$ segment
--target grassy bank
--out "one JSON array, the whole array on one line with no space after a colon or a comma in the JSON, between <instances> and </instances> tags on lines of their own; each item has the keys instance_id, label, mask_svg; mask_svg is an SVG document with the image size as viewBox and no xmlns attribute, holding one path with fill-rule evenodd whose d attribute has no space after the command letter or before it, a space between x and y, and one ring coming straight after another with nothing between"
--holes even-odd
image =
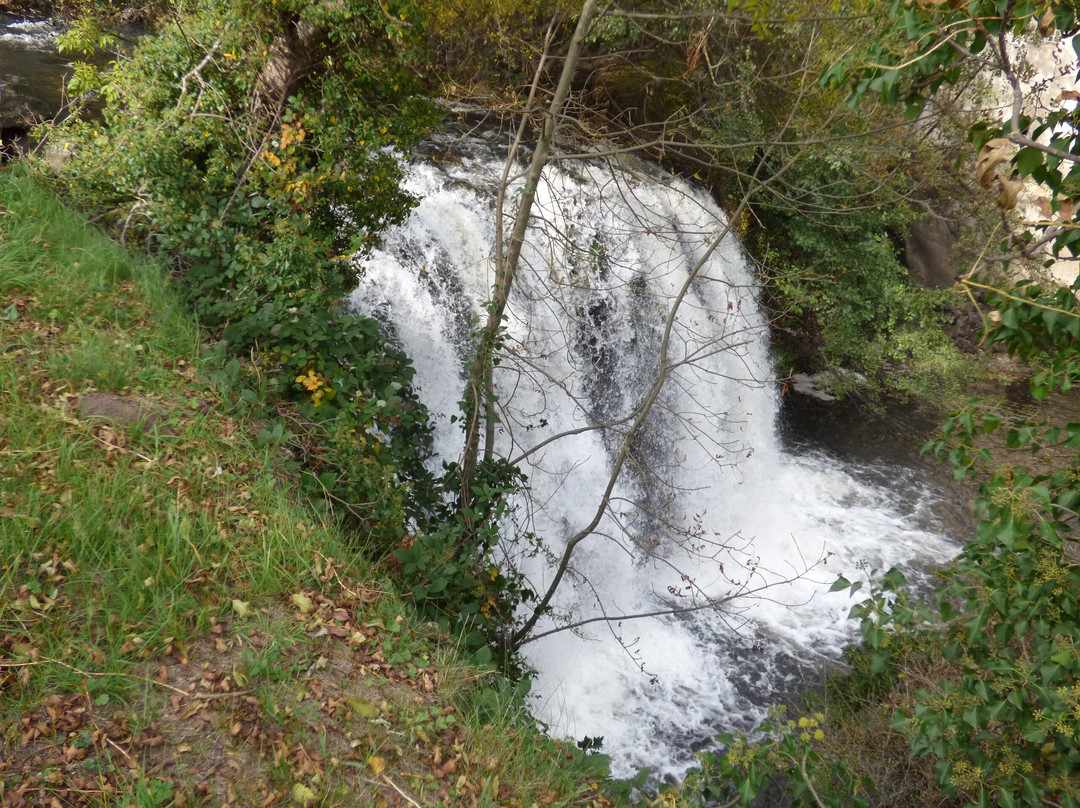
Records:
<instances>
[{"instance_id":1,"label":"grassy bank","mask_svg":"<svg viewBox=\"0 0 1080 808\"><path fill-rule=\"evenodd\" d=\"M0 173L0 573L0 805L460 805L610 805L595 789L605 761L542 738L524 715L511 687L489 671L461 664L452 639L415 620L387 580L328 512L296 496L296 464L283 446L274 417L255 396L234 397L229 384L236 362L202 346L205 337L174 296L158 265L138 260L69 212L17 171Z\"/></svg>"}]
</instances>

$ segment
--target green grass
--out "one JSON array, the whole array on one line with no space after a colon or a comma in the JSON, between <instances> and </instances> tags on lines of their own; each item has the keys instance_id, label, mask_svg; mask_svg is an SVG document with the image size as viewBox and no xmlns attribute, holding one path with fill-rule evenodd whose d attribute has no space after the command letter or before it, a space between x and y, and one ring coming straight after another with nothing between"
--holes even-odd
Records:
<instances>
[{"instance_id":1,"label":"green grass","mask_svg":"<svg viewBox=\"0 0 1080 808\"><path fill-rule=\"evenodd\" d=\"M8 563L0 596L22 605L19 592L39 589L72 619L35 638L50 656L82 655L72 634L107 648L123 637L140 637L144 644L204 627L208 611L199 602L275 594L299 585L314 549L340 558L349 556L336 532L305 526L312 519L286 499L291 485L267 450L255 447L201 380L210 364L198 357L199 333L164 282L159 266L131 260L122 249L69 215L41 189L5 178L10 200L0 223L6 248L0 258L0 277L18 280L4 287L4 308L17 307L0 326L5 349L0 359L0 408L4 413L0 438L5 518L0 533ZM165 414L175 437L78 416L78 398L91 391L107 391L152 402ZM55 557L61 565L53 574L42 573L43 561Z\"/></svg>"},{"instance_id":2,"label":"green grass","mask_svg":"<svg viewBox=\"0 0 1080 808\"><path fill-rule=\"evenodd\" d=\"M274 429L282 414L260 396L259 381L245 364L201 345L213 339L199 330L156 262L139 259L70 212L18 168L0 171L0 595L0 805L135 805L141 808L193 805L612 805L598 790L604 761L540 736L510 684L463 662L453 641L415 619L390 582L349 536L368 533L361 524L344 525L323 503L304 502L297 493L297 465ZM151 408L161 423L81 417L79 402L92 393L109 393Z\"/></svg>"}]
</instances>

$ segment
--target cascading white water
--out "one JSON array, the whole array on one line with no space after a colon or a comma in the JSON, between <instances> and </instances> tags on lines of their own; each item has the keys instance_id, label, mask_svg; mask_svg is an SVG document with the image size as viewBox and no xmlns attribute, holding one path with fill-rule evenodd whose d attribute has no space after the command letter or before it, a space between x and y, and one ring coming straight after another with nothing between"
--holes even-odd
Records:
<instances>
[{"instance_id":1,"label":"cascading white water","mask_svg":"<svg viewBox=\"0 0 1080 808\"><path fill-rule=\"evenodd\" d=\"M630 449L630 458L596 532L579 545L550 615L537 625L535 635L595 617L610 618L540 637L523 648L536 672L534 710L556 736L602 736L616 775L628 775L642 765L677 776L718 731L751 726L852 639L847 595L826 593L838 574L858 577L857 567L925 566L946 560L955 550L926 517L897 502L895 494L824 455L784 453L775 432L778 402L768 350L767 325L754 296L754 280L735 238L728 237L687 282L714 238L725 229L725 217L705 192L640 163L616 168L598 160L567 162L546 170L508 311L506 340L495 378L500 407L498 454L517 460L529 479L530 497L519 503L515 536L530 530L547 550L533 555L507 535L503 550L542 593L567 539L590 522L601 500L630 417L657 376L665 323L684 284L688 290L671 322L669 380ZM385 246L367 259L353 306L383 320L413 358L420 395L435 417L438 461L459 459L463 432L452 420L461 399L472 328L491 292L495 235L494 203L503 160L474 146L470 155L411 164L406 185L421 201L407 222L386 235ZM631 620L630 615L675 611L664 616Z\"/></svg>"}]
</instances>

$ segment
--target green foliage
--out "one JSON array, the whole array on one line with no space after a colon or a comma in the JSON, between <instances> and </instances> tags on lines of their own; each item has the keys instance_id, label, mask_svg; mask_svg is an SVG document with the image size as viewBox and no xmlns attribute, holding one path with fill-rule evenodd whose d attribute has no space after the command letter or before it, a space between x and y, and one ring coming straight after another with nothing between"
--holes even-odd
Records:
<instances>
[{"instance_id":1,"label":"green foliage","mask_svg":"<svg viewBox=\"0 0 1080 808\"><path fill-rule=\"evenodd\" d=\"M326 497L355 518L375 549L397 557L407 586L426 616L468 636L471 651L500 644L516 605L529 593L522 583L501 573L492 560L505 495L516 482L489 469L477 483L475 514L458 514L445 491L457 491L454 474L439 482L425 468L429 422L410 385L413 372L407 358L374 320L352 315L340 303L357 283L355 254L375 245L382 230L406 217L413 200L399 188L400 170L386 147L405 148L435 118L417 94L415 8L355 0L341 4L296 0L284 4L247 0L231 3L206 0L191 17L164 28L105 77L113 89L104 124L76 120L51 133L74 153L61 178L74 200L103 214L126 234L174 257L179 283L204 323L219 329L231 352L251 358L251 371L230 363L217 379L220 389L234 391L240 407L292 402L290 423L269 421L258 437L267 446L288 442L302 453L306 493ZM298 65L298 78L281 80L291 94L279 100L267 92L269 77L285 75ZM321 33L297 53L306 26L318 26ZM483 525L477 536L464 529L469 517Z\"/></svg>"},{"instance_id":2,"label":"green foliage","mask_svg":"<svg viewBox=\"0 0 1080 808\"><path fill-rule=\"evenodd\" d=\"M1071 289L1062 288L1047 290L1027 280L1018 282L1010 291L991 290L986 302L997 309L995 321L987 336L988 341L1004 345L1009 352L1034 368L1035 372L1031 384L1031 395L1040 402L1053 392L1067 392L1080 377L1080 308L1074 291L1080 284L1079 278Z\"/></svg>"},{"instance_id":3,"label":"green foliage","mask_svg":"<svg viewBox=\"0 0 1080 808\"><path fill-rule=\"evenodd\" d=\"M114 50L119 43L118 36L102 29L97 19L92 17L86 17L79 20L56 39L57 48L62 55L80 55L84 57L90 57L100 50Z\"/></svg>"},{"instance_id":4,"label":"green foliage","mask_svg":"<svg viewBox=\"0 0 1080 808\"><path fill-rule=\"evenodd\" d=\"M58 51L63 55L78 56L70 65L71 73L66 86L69 96L76 101L90 98L92 94L99 93L109 104L118 101L118 88L110 82L97 62L101 62L100 53L114 53L120 45L120 38L103 27L95 15L87 15L74 22L69 29L58 37L56 43Z\"/></svg>"},{"instance_id":5,"label":"green foliage","mask_svg":"<svg viewBox=\"0 0 1080 808\"><path fill-rule=\"evenodd\" d=\"M1040 246L1050 243L1054 254L1080 255L1080 231L1074 226L1079 217L1071 196L1080 177L1080 129L1076 126L1078 111L1060 103L1064 98L1036 102L1037 114L1030 114L1024 100L1025 84L1031 78L1021 50L1025 40L1056 36L1067 42L1080 28L1080 11L1074 3L1008 3L995 0L978 0L967 4L907 3L891 0L873 5L893 26L890 35L875 38L864 52L851 52L822 73L822 87L849 87L848 105L853 108L873 93L889 104L904 104L908 117L918 115L930 95L969 78L975 73L993 74L1013 89L997 105L1009 105L1013 114L1006 120L987 118L974 122L968 134L981 156L975 172L982 187L996 191L998 207L1007 211L1015 207L1020 180L1031 180L1050 192L1041 202L1043 216L1030 229L1013 232L1000 244L1004 256L1040 257ZM1062 73L1072 68L1061 63ZM1004 162L1008 170L996 168Z\"/></svg>"},{"instance_id":6,"label":"green foliage","mask_svg":"<svg viewBox=\"0 0 1080 808\"><path fill-rule=\"evenodd\" d=\"M822 74L822 84L836 86L851 82L849 104L853 109L868 94L879 94L889 103L903 102L914 113L920 111L927 96L960 79L965 60L982 54L988 64L1003 68L999 37L1027 37L1037 28L1040 35L1060 34L1064 38L1074 33L1078 20L1076 7L1071 3L1037 4L1033 2L1008 3L997 0L979 0L967 4L921 3L913 4L897 0L871 3L872 8L884 14L893 24L888 34L872 41L864 53L851 52Z\"/></svg>"},{"instance_id":7,"label":"green foliage","mask_svg":"<svg viewBox=\"0 0 1080 808\"><path fill-rule=\"evenodd\" d=\"M819 713L786 720L784 708L774 708L772 719L759 726L754 740L725 733L718 736L726 751L718 753L705 753L699 757L701 766L690 773L680 789L680 806L696 807L720 804L749 806L769 788L783 790L784 803L795 808L866 808L870 805L868 787L849 767L823 756L820 746L826 739L824 715Z\"/></svg>"},{"instance_id":8,"label":"green foliage","mask_svg":"<svg viewBox=\"0 0 1080 808\"><path fill-rule=\"evenodd\" d=\"M975 508L979 522L976 534L942 578L931 607L895 595L904 581L886 576L877 595L852 609L859 618L872 676L893 677L897 637L908 637L907 646L920 645L948 665L948 674L932 688L919 689L913 709L898 712L892 725L908 737L914 755L935 757L939 779L946 795L962 795L976 805L1077 805L1080 787L1074 775L1080 765L1080 652L1076 651L1080 636L1080 572L1075 563L1075 513L1080 500L1080 471L1075 450L1080 447L1080 425L1041 428L1031 421L1017 421L1008 427L1005 443L1012 452L1026 452L1033 458L1025 464L999 464L987 442L1003 425L1001 419L968 408L947 419L941 437L926 448L950 459L957 477L982 480ZM1042 473L1031 470L1046 453L1053 459ZM1014 344L1027 345L1033 334L1013 335Z\"/></svg>"},{"instance_id":9,"label":"green foliage","mask_svg":"<svg viewBox=\"0 0 1080 808\"><path fill-rule=\"evenodd\" d=\"M765 277L766 302L782 327L794 327L815 342L819 362L827 367L843 367L859 372L875 384L895 392L921 394L948 389L960 357L943 331L944 305L950 293L916 287L886 233L903 229L912 215L906 205L896 199L891 205L861 182L847 164L818 156L805 159L794 171L791 181L801 199L799 207L767 198L758 207L762 227L751 234Z\"/></svg>"},{"instance_id":10,"label":"green foliage","mask_svg":"<svg viewBox=\"0 0 1080 808\"><path fill-rule=\"evenodd\" d=\"M931 689L920 690L913 711L896 713L894 727L908 736L913 755L934 755L940 781L946 795L964 794L975 804L1039 806L1047 802L1076 806L1080 788L1073 775L1080 763L1076 734L1080 727L1080 656L1075 649L1080 636L1079 577L1068 551L1069 515L1080 497L1072 474L1028 475L1016 467L993 473L982 486L977 508L981 516L976 539L968 544L936 593L931 625L926 608L914 609L902 601L879 603L875 613L916 633L918 641L952 665L950 676ZM889 673L891 629L882 621L869 625L863 620L864 641L882 676ZM962 415L946 424L952 433L960 432L960 445L999 424ZM1010 433L1010 444L1025 445L1023 428ZM971 468L961 454L958 469ZM1071 441L1080 446L1080 427Z\"/></svg>"},{"instance_id":11,"label":"green foliage","mask_svg":"<svg viewBox=\"0 0 1080 808\"><path fill-rule=\"evenodd\" d=\"M494 552L500 541L499 525L505 524L510 508L505 498L525 484L520 471L501 461L481 463L474 478L473 503L468 508L448 507L439 522L395 551L394 556L401 566L402 578L426 616L447 628L452 627L464 633L465 647L480 652L479 662L491 661L489 647L499 655L499 663L505 669L513 669L516 663L509 639L515 624L515 609L535 599L535 594L521 575L512 570L501 569L494 561ZM445 486L451 491L459 477L456 469L450 469Z\"/></svg>"},{"instance_id":12,"label":"green foliage","mask_svg":"<svg viewBox=\"0 0 1080 808\"><path fill-rule=\"evenodd\" d=\"M454 81L465 83L485 83L506 74L519 81L531 79L527 72L539 56L546 26L552 19L561 18L564 23L567 17L556 3L546 0L440 0L426 3L424 10L430 50L439 68L449 71Z\"/></svg>"},{"instance_id":13,"label":"green foliage","mask_svg":"<svg viewBox=\"0 0 1080 808\"><path fill-rule=\"evenodd\" d=\"M400 495L387 495L392 481L410 479L421 500L430 483L422 465L428 420L409 388L412 370L402 352L383 338L375 322L350 315L340 304L357 280L351 254L371 247L384 227L404 219L412 200L398 188L398 166L385 147L407 147L434 118L417 94L410 64L416 45L407 4L206 0L147 39L102 78L109 88L104 122L71 119L48 134L72 154L59 180L72 199L114 224L124 235L173 256L179 283L204 324L220 330L234 353L255 358L271 400L294 402L310 491L331 496L364 521L383 548L400 541L411 505ZM79 50L99 41L88 22L64 46Z\"/></svg>"},{"instance_id":14,"label":"green foliage","mask_svg":"<svg viewBox=\"0 0 1080 808\"><path fill-rule=\"evenodd\" d=\"M948 666L934 686L918 690L915 705L896 714L893 725L908 737L914 755L934 757L942 790L977 806L1076 806L1080 800L1078 733L1080 729L1080 604L1080 574L1076 562L1076 513L1080 498L1080 424L1041 424L1021 418L1008 423L974 404L947 419L940 437L925 448L950 462L956 478L978 480L977 530L935 592L933 610L915 609L903 600L879 603L877 610ZM1008 79L1017 77L1015 60L1002 47L1005 38L1059 30L1066 37L1079 26L1074 4L976 2L968 4L882 4L896 24L899 37L874 41L866 55L841 62L823 75L823 83L851 81L851 104L872 92L917 113L927 93L960 80L968 55L977 55ZM1057 109L1035 119L1020 115L1002 124L986 121L974 125L969 137L981 151L977 173L982 186L997 190L997 206L1007 212L1015 203L1017 179L1030 178L1048 190L1043 219L1029 232L1014 233L999 246L1005 259L1038 253L1040 242L1076 254L1075 208L1069 196L1080 147L1071 110ZM1008 291L968 282L989 292L986 302L994 308L986 336L1035 369L1030 390L1036 401L1069 389L1077 380L1080 315L1073 289L1045 290L1025 280ZM882 676L890 675L892 632L881 618L863 626L866 646ZM1049 148L1037 140L1049 133Z\"/></svg>"}]
</instances>

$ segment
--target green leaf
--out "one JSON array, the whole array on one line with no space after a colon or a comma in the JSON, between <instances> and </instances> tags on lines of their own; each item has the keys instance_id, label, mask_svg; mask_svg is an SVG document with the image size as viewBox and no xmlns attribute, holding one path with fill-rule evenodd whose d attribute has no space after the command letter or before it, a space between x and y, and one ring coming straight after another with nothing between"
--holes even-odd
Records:
<instances>
[{"instance_id":1,"label":"green leaf","mask_svg":"<svg viewBox=\"0 0 1080 808\"><path fill-rule=\"evenodd\" d=\"M1069 666L1073 659L1071 650L1062 650L1050 656L1051 660L1061 666Z\"/></svg>"},{"instance_id":2,"label":"green leaf","mask_svg":"<svg viewBox=\"0 0 1080 808\"><path fill-rule=\"evenodd\" d=\"M1039 805L1043 804L1043 798L1045 791L1043 787L1037 784L1036 780L1026 777L1022 781L1023 785L1021 791L1024 797L1030 805Z\"/></svg>"},{"instance_id":3,"label":"green leaf","mask_svg":"<svg viewBox=\"0 0 1080 808\"><path fill-rule=\"evenodd\" d=\"M1025 147L1020 150L1013 159L1013 164L1019 172L1021 176L1027 177L1038 167L1043 166L1043 152L1031 147Z\"/></svg>"},{"instance_id":4,"label":"green leaf","mask_svg":"<svg viewBox=\"0 0 1080 808\"><path fill-rule=\"evenodd\" d=\"M850 588L852 584L849 580L842 576L840 576L832 585L829 591L834 592Z\"/></svg>"},{"instance_id":5,"label":"green leaf","mask_svg":"<svg viewBox=\"0 0 1080 808\"><path fill-rule=\"evenodd\" d=\"M351 711L364 718L369 720L377 718L380 712L378 707L375 703L358 698L347 698L346 701Z\"/></svg>"},{"instance_id":6,"label":"green leaf","mask_svg":"<svg viewBox=\"0 0 1080 808\"><path fill-rule=\"evenodd\" d=\"M908 581L901 570L897 568L892 568L885 573L882 579L882 583L884 587L892 591L898 591L908 585Z\"/></svg>"},{"instance_id":7,"label":"green leaf","mask_svg":"<svg viewBox=\"0 0 1080 808\"><path fill-rule=\"evenodd\" d=\"M1007 594L1004 591L1000 590L994 590L991 594L991 601L993 602L999 613L1003 615L1007 612L1008 600Z\"/></svg>"},{"instance_id":8,"label":"green leaf","mask_svg":"<svg viewBox=\"0 0 1080 808\"><path fill-rule=\"evenodd\" d=\"M878 650L872 655L869 668L871 675L878 675L884 672L887 668L890 657L890 652Z\"/></svg>"},{"instance_id":9,"label":"green leaf","mask_svg":"<svg viewBox=\"0 0 1080 808\"><path fill-rule=\"evenodd\" d=\"M1043 743L1046 739L1045 733L1036 725L1032 724L1021 731L1021 737L1032 743Z\"/></svg>"},{"instance_id":10,"label":"green leaf","mask_svg":"<svg viewBox=\"0 0 1080 808\"><path fill-rule=\"evenodd\" d=\"M998 793L998 804L1000 808L1017 808L1018 804L1016 797L1009 789L1003 788Z\"/></svg>"},{"instance_id":11,"label":"green leaf","mask_svg":"<svg viewBox=\"0 0 1080 808\"><path fill-rule=\"evenodd\" d=\"M750 803L756 795L758 790L756 785L750 777L745 777L738 783L738 792L745 805Z\"/></svg>"}]
</instances>

